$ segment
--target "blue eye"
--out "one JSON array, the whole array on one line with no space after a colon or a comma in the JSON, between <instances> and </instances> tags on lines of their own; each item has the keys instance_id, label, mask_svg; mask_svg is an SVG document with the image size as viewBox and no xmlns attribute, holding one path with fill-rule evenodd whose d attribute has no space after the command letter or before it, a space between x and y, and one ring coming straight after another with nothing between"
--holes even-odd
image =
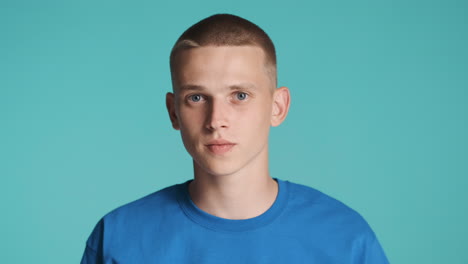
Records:
<instances>
[{"instance_id":1,"label":"blue eye","mask_svg":"<svg viewBox=\"0 0 468 264\"><path fill-rule=\"evenodd\" d=\"M236 98L239 100L245 100L248 96L246 93L240 92L236 94Z\"/></svg>"},{"instance_id":2,"label":"blue eye","mask_svg":"<svg viewBox=\"0 0 468 264\"><path fill-rule=\"evenodd\" d=\"M188 97L190 101L194 102L198 102L202 100L202 96L198 94L193 94L195 95L191 95Z\"/></svg>"}]
</instances>

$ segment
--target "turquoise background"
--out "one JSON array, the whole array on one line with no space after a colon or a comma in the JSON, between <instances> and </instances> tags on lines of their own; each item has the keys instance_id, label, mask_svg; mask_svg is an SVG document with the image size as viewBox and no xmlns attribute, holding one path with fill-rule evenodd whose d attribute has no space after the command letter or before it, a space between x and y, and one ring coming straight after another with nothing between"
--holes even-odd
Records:
<instances>
[{"instance_id":1,"label":"turquoise background","mask_svg":"<svg viewBox=\"0 0 468 264\"><path fill-rule=\"evenodd\" d=\"M98 219L114 208L162 188L191 178L191 163L177 132L171 128L164 104L164 94L171 89L168 65L169 52L177 37L190 25L213 13L228 12L242 16L262 26L270 35L277 47L279 66L279 84L291 88L292 104L287 121L271 133L271 166L272 176L312 186L343 201L361 213L372 226L392 263L468 263L468 117L468 1L462 1L291 1L205 1L26 1L0 0L0 210L0 263L78 263L84 249L85 241Z\"/></svg>"}]
</instances>

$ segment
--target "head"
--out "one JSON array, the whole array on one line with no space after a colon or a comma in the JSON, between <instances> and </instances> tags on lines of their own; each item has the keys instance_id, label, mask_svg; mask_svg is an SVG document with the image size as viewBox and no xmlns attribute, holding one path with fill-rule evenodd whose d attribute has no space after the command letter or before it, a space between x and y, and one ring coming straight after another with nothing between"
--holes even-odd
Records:
<instances>
[{"instance_id":1,"label":"head","mask_svg":"<svg viewBox=\"0 0 468 264\"><path fill-rule=\"evenodd\" d=\"M276 58L273 43L264 31L254 24L237 16L223 14L209 17L197 23L184 32L174 46L170 58L173 92L167 94L166 104L173 127L181 132L184 145L194 161L195 170L202 171L212 175L226 175L238 172L267 166L268 156L268 137L270 127L279 125L286 117L289 107L289 92L286 87L276 88Z\"/></svg>"}]
</instances>

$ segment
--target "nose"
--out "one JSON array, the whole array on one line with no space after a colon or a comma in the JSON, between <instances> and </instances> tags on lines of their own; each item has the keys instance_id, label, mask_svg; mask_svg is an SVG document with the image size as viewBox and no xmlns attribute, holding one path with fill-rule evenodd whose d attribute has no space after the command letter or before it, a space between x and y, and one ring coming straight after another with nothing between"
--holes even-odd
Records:
<instances>
[{"instance_id":1,"label":"nose","mask_svg":"<svg viewBox=\"0 0 468 264\"><path fill-rule=\"evenodd\" d=\"M225 102L221 99L216 99L214 98L209 104L209 106L207 110L206 127L208 130L213 131L228 127L228 123L229 107L226 102Z\"/></svg>"}]
</instances>

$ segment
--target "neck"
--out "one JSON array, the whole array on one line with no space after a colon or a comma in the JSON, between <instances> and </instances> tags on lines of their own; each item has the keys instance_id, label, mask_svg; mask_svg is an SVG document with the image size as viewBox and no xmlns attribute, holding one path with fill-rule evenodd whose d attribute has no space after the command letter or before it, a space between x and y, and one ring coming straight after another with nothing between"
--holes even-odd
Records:
<instances>
[{"instance_id":1,"label":"neck","mask_svg":"<svg viewBox=\"0 0 468 264\"><path fill-rule=\"evenodd\" d=\"M189 184L189 192L192 200L200 209L208 213L222 218L231 219L249 219L260 215L269 209L275 201L278 191L277 183L270 176L268 170L268 162L266 158L263 166L248 166L237 172L227 175L215 175L208 173L201 168L194 162L195 179Z\"/></svg>"}]
</instances>

